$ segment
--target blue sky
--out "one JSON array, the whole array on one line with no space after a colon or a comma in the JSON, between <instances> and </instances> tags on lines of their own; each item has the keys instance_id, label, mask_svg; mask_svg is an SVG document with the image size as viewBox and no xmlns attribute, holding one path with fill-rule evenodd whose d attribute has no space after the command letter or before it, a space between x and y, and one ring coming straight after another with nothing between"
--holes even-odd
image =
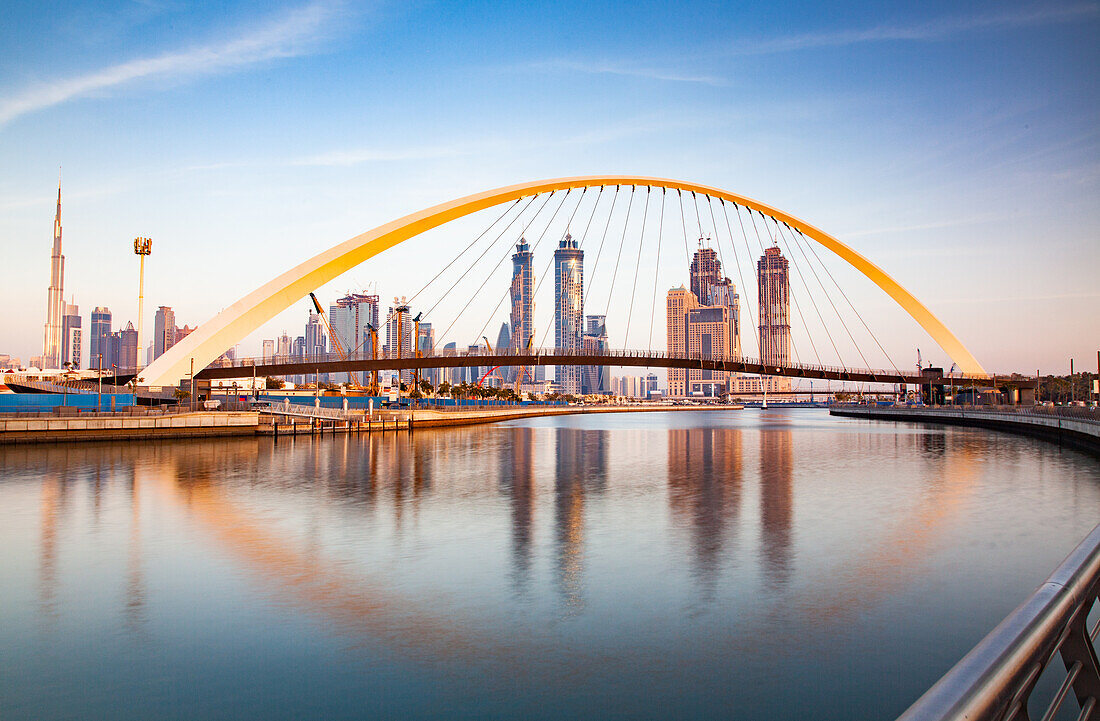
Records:
<instances>
[{"instance_id":1,"label":"blue sky","mask_svg":"<svg viewBox=\"0 0 1100 721\"><path fill-rule=\"evenodd\" d=\"M63 165L66 287L86 318L93 305L108 305L122 322L135 316L137 268L129 243L136 234L155 238L146 292L147 329L157 304L172 305L180 322L198 323L291 265L353 235L422 207L487 188L543 177L618 172L681 178L723 187L783 208L845 240L883 266L932 308L991 370L1061 369L1071 356L1091 368L1100 334L1100 44L1100 3L1035 3L575 3L224 3L216 5L168 2L15 4L0 9L0 231L6 258L0 273L0 350L26 358L40 352L56 174ZM471 220L382 255L318 292L326 301L345 289L376 283L384 298L414 292L452 248L485 225ZM889 351L908 366L915 346L939 363L943 354L875 288L853 276L851 294ZM301 302L241 346L248 353L283 329L299 335L307 306ZM661 265L664 288L686 277L686 268ZM456 340L472 343L480 318Z\"/></svg>"}]
</instances>

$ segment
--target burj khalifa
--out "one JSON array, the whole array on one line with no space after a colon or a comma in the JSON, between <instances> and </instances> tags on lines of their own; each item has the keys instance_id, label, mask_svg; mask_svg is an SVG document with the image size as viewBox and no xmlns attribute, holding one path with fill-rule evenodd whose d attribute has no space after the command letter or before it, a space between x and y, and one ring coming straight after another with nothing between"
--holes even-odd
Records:
<instances>
[{"instance_id":1,"label":"burj khalifa","mask_svg":"<svg viewBox=\"0 0 1100 721\"><path fill-rule=\"evenodd\" d=\"M58 193L54 227L54 233L51 257L51 273L48 294L47 317L44 334L43 359L43 368L58 369L61 362L61 350L62 346L64 305L63 297L64 289L64 257L62 253L61 198L61 184L59 179Z\"/></svg>"}]
</instances>

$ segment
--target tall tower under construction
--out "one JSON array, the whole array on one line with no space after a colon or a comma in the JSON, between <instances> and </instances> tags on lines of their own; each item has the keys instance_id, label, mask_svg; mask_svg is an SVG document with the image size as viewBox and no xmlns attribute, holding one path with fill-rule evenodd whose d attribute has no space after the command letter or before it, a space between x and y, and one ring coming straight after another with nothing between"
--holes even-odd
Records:
<instances>
[{"instance_id":1,"label":"tall tower under construction","mask_svg":"<svg viewBox=\"0 0 1100 721\"><path fill-rule=\"evenodd\" d=\"M47 317L44 330L43 363L44 368L57 369L61 363L63 336L63 318L65 310L64 295L64 256L62 252L61 197L61 184L59 180L51 259L51 271L47 305Z\"/></svg>"},{"instance_id":2,"label":"tall tower under construction","mask_svg":"<svg viewBox=\"0 0 1100 721\"><path fill-rule=\"evenodd\" d=\"M758 259L758 280L760 352L765 365L783 366L788 364L790 359L790 328L789 262L782 254L780 248L773 246L766 249L764 255Z\"/></svg>"}]
</instances>

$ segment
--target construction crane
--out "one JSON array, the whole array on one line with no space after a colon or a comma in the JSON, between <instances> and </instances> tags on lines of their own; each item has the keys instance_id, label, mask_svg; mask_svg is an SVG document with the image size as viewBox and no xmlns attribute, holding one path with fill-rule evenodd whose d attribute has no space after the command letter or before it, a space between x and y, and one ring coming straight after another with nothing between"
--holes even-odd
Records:
<instances>
[{"instance_id":1,"label":"construction crane","mask_svg":"<svg viewBox=\"0 0 1100 721\"><path fill-rule=\"evenodd\" d=\"M378 332L372 323L367 323L366 327L368 332L371 346L372 357L373 361L378 359ZM380 392L379 373L378 369L369 372L368 396L378 396Z\"/></svg>"},{"instance_id":2,"label":"construction crane","mask_svg":"<svg viewBox=\"0 0 1100 721\"><path fill-rule=\"evenodd\" d=\"M514 391L517 397L520 395L522 381L525 374L531 376L528 370L528 366L522 366L517 374ZM528 339L525 349L528 353L531 350L534 336L533 333ZM530 380L534 381L533 376Z\"/></svg>"},{"instance_id":3,"label":"construction crane","mask_svg":"<svg viewBox=\"0 0 1100 721\"><path fill-rule=\"evenodd\" d=\"M423 313L421 312L412 319L414 324L413 353L415 359L421 357L420 344L420 324ZM421 373L421 369L417 366L414 370L414 380L413 389L420 393Z\"/></svg>"},{"instance_id":4,"label":"construction crane","mask_svg":"<svg viewBox=\"0 0 1100 721\"><path fill-rule=\"evenodd\" d=\"M348 357L340 340L338 335L331 325L322 307L314 293L310 292L309 295L317 312L321 319L327 331L333 346L340 358L346 361ZM358 378L358 373L350 373L349 376L351 386L356 389L361 389Z\"/></svg>"}]
</instances>

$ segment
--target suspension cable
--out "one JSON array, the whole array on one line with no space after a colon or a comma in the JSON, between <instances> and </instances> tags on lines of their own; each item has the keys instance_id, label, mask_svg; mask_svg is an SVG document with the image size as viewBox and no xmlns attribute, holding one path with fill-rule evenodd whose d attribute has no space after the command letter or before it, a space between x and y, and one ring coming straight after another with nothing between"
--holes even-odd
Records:
<instances>
[{"instance_id":1,"label":"suspension cable","mask_svg":"<svg viewBox=\"0 0 1100 721\"><path fill-rule=\"evenodd\" d=\"M752 254L747 236L740 213L740 207L734 203L733 205L737 216L747 252L747 259L751 266ZM754 330L754 341L758 349L758 355L762 360L763 356L763 350L759 335ZM751 311L751 304L746 304L750 309L750 322L752 318ZM758 292L756 293L758 306L760 301ZM733 242L733 235L731 229L730 233L731 237L731 245ZM725 202L723 199L723 211L725 214ZM728 213L726 217L727 226L729 226ZM763 324L763 319L761 316L758 323Z\"/></svg>"},{"instance_id":2,"label":"suspension cable","mask_svg":"<svg viewBox=\"0 0 1100 721\"><path fill-rule=\"evenodd\" d=\"M690 267L691 260L691 256L686 233L686 223L683 205L682 192L677 188L680 209L682 229L685 251L685 261Z\"/></svg>"},{"instance_id":3,"label":"suspension cable","mask_svg":"<svg viewBox=\"0 0 1100 721\"><path fill-rule=\"evenodd\" d=\"M645 206L643 210L643 218L640 232L637 258L630 303L624 338L624 348L629 348L629 331L632 315L632 309L635 297L637 282L638 271L640 266L640 261L644 240L644 234L646 226L651 188L650 186L646 186Z\"/></svg>"},{"instance_id":4,"label":"suspension cable","mask_svg":"<svg viewBox=\"0 0 1100 721\"><path fill-rule=\"evenodd\" d=\"M543 229L536 243L532 245L531 252L534 253L541 244L557 215L563 206L569 194L573 189L569 189L566 193ZM505 298L507 298L511 290L509 285L477 335L478 339L483 336L489 324L500 308ZM582 200L584 195L588 188L584 187L579 197L577 203L570 218L571 221ZM568 223L565 232L568 235Z\"/></svg>"},{"instance_id":5,"label":"suspension cable","mask_svg":"<svg viewBox=\"0 0 1100 721\"><path fill-rule=\"evenodd\" d=\"M795 293L793 291L792 285L788 277L788 294L795 306L796 311L809 340L813 354L819 366L824 365L817 350L812 334L802 312ZM762 222L764 225L765 231L778 248L778 241L776 236L772 236L767 224L767 216L762 216ZM801 280L809 295L808 285L806 286L804 279L792 255L789 264L794 265L796 273ZM792 338L791 340L793 349L793 333L791 333Z\"/></svg>"},{"instance_id":6,"label":"suspension cable","mask_svg":"<svg viewBox=\"0 0 1100 721\"><path fill-rule=\"evenodd\" d=\"M726 211L724 199L719 199L722 206L723 214L731 242L731 246L739 279L741 283L741 293L746 294L747 290L734 243L732 231ZM756 328L752 314L751 303L747 303L747 294L746 296L746 310L749 316L750 325L754 338L756 334ZM712 223L715 227L716 235L719 238L718 243L720 249L721 242L716 223L714 222L713 203L709 203L711 211Z\"/></svg>"},{"instance_id":7,"label":"suspension cable","mask_svg":"<svg viewBox=\"0 0 1100 721\"><path fill-rule=\"evenodd\" d=\"M695 191L691 191L695 210L700 239L703 239L704 233L701 224L701 217L699 212L697 199L697 195Z\"/></svg>"},{"instance_id":8,"label":"suspension cable","mask_svg":"<svg viewBox=\"0 0 1100 721\"><path fill-rule=\"evenodd\" d=\"M752 208L745 208L748 213L763 256L767 254L761 239L759 230L756 224ZM788 338L791 348L795 355L796 362L801 363L794 340L792 333L788 332ZM763 312L761 312L761 327L763 333ZM793 300L793 295L790 295L789 282L788 283L788 294ZM763 348L761 348L761 354L763 357ZM762 358L761 360L767 360Z\"/></svg>"},{"instance_id":9,"label":"suspension cable","mask_svg":"<svg viewBox=\"0 0 1100 721\"><path fill-rule=\"evenodd\" d=\"M865 367L870 369L870 365L866 359L862 351L844 320L830 297L826 293L826 296L833 308L841 324L863 362ZM777 230L782 231L777 222Z\"/></svg>"},{"instance_id":10,"label":"suspension cable","mask_svg":"<svg viewBox=\"0 0 1100 721\"><path fill-rule=\"evenodd\" d=\"M582 245L597 209L604 186L600 186L600 191L593 205L592 210L581 239L578 243L578 248ZM532 296L536 298L543 282L550 274L550 268L553 262L553 254L551 254L547 264L537 282ZM554 324L548 324L540 343L540 348L544 346L549 329ZM574 216L577 210L574 209ZM581 198L583 201L583 192ZM578 200L578 209L580 204Z\"/></svg>"},{"instance_id":11,"label":"suspension cable","mask_svg":"<svg viewBox=\"0 0 1100 721\"><path fill-rule=\"evenodd\" d=\"M624 244L629 222L629 218L632 206L632 201L637 187L632 185L631 195L628 200L628 204L626 216L624 220L624 226L617 255L606 306L605 307L605 316L607 315L612 297L622 250Z\"/></svg>"},{"instance_id":12,"label":"suspension cable","mask_svg":"<svg viewBox=\"0 0 1100 721\"><path fill-rule=\"evenodd\" d=\"M790 260L810 300L841 366L846 369L848 369L833 338L824 320L820 310L805 278L805 276L798 263L797 258L790 248L791 244L783 233L778 221L772 219L776 227L776 236L784 241L790 255ZM809 336L809 328L806 326L807 333ZM812 335L810 335L811 341L812 344Z\"/></svg>"},{"instance_id":13,"label":"suspension cable","mask_svg":"<svg viewBox=\"0 0 1100 721\"><path fill-rule=\"evenodd\" d=\"M482 252L475 260L428 310L424 313L424 317L428 316L442 301L450 292L454 290L482 259L492 247L493 248L518 219L519 220L538 196L534 195L529 198L527 203L513 219L509 222L486 248ZM535 215L536 217L553 193L552 193L543 200L543 205ZM388 316L387 323L391 320Z\"/></svg>"},{"instance_id":14,"label":"suspension cable","mask_svg":"<svg viewBox=\"0 0 1100 721\"><path fill-rule=\"evenodd\" d=\"M659 225L656 261L654 275L654 281L649 330L648 350L652 356L652 341L653 321L655 314L655 309L660 261L661 246L663 238L663 220L665 209L666 189L662 186L661 204L659 220Z\"/></svg>"},{"instance_id":15,"label":"suspension cable","mask_svg":"<svg viewBox=\"0 0 1100 721\"><path fill-rule=\"evenodd\" d=\"M835 314L851 340L866 367L871 368L854 338L831 296L817 272L812 260L800 241L798 237L798 233L793 228L784 222L790 232L791 241L788 241L788 246L792 245L796 245L806 260L807 264L810 269L823 293L833 309ZM786 240L786 234L779 228L781 234Z\"/></svg>"},{"instance_id":16,"label":"suspension cable","mask_svg":"<svg viewBox=\"0 0 1100 721\"><path fill-rule=\"evenodd\" d=\"M602 235L596 258L590 280L595 277L595 270L599 263L607 236L610 224L621 186L615 185L615 192ZM587 304L587 300L592 288L592 283L590 282L587 290L585 290L582 300L582 307Z\"/></svg>"},{"instance_id":17,"label":"suspension cable","mask_svg":"<svg viewBox=\"0 0 1100 721\"><path fill-rule=\"evenodd\" d=\"M466 247L460 254L453 259L427 283L409 298L409 303L412 303L416 298L442 275L461 257L483 237L509 212L517 205L519 204L522 199L516 199L512 205L508 206L504 212ZM530 200L533 200L535 196L532 196Z\"/></svg>"},{"instance_id":18,"label":"suspension cable","mask_svg":"<svg viewBox=\"0 0 1100 721\"><path fill-rule=\"evenodd\" d=\"M409 304L413 301L440 277L512 210L519 204L523 198L519 198L511 205L480 234L427 283L409 298ZM473 268L488 250L495 245L507 230L526 210L537 195L533 195L529 198L527 203L505 227L466 272ZM433 309L456 287L458 280L442 293L443 294L432 307ZM386 328L392 320L395 311L390 311L381 325ZM423 315L427 316L430 310ZM465 276L465 272L459 279ZM360 347L364 344L360 343Z\"/></svg>"},{"instance_id":19,"label":"suspension cable","mask_svg":"<svg viewBox=\"0 0 1100 721\"><path fill-rule=\"evenodd\" d=\"M827 266L822 262L809 238L805 238L804 234L800 230L792 229L792 235L797 234L804 237L806 241L806 245L817 260L830 279L844 298L862 324L889 362L897 374L901 375L900 371L888 353L871 330L842 288L832 275Z\"/></svg>"},{"instance_id":20,"label":"suspension cable","mask_svg":"<svg viewBox=\"0 0 1100 721\"><path fill-rule=\"evenodd\" d=\"M473 301L491 276L511 251L511 243L506 245L504 256L497 263L491 272L486 275L482 283L455 317L447 328L440 337L441 340L445 339L454 325ZM547 195L542 204L521 231L521 238L525 235L527 230L545 208L549 201L556 191L553 191Z\"/></svg>"}]
</instances>

